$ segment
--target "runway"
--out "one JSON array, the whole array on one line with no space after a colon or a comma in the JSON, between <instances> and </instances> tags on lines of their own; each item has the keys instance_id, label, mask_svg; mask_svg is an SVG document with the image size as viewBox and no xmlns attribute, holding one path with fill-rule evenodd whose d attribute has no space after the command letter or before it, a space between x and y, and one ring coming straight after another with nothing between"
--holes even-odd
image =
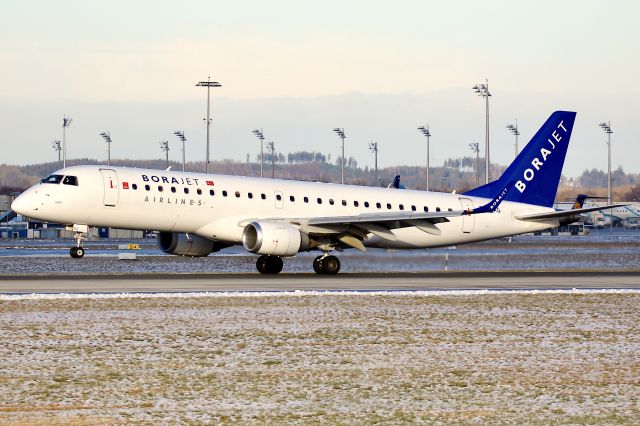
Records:
<instances>
[{"instance_id":1,"label":"runway","mask_svg":"<svg viewBox=\"0 0 640 426\"><path fill-rule=\"evenodd\" d=\"M315 274L283 274L276 276L265 276L257 274L183 274L95 275L45 276L41 275L5 276L0 279L0 294L49 293L88 293L195 292L262 291L396 291L427 290L470 290L475 289L512 290L579 289L640 289L640 271L635 271L575 272L466 272L406 274L398 273L376 274L342 274L335 276L319 276Z\"/></svg>"}]
</instances>

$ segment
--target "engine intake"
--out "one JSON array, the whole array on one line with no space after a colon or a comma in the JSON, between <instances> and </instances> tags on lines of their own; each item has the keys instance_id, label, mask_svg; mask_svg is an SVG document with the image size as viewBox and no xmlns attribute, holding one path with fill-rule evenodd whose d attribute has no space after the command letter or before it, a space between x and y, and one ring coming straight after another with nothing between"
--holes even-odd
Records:
<instances>
[{"instance_id":1,"label":"engine intake","mask_svg":"<svg viewBox=\"0 0 640 426\"><path fill-rule=\"evenodd\" d=\"M309 249L309 238L296 227L285 223L270 221L256 221L250 223L244 228L243 235L243 245L246 250L253 253L264 255L292 256L301 251Z\"/></svg>"},{"instance_id":2,"label":"engine intake","mask_svg":"<svg viewBox=\"0 0 640 426\"><path fill-rule=\"evenodd\" d=\"M205 238L194 235L189 235L182 233L160 232L158 238L159 247L164 253L183 256L200 257L206 257L211 253L225 247L216 244L215 242Z\"/></svg>"}]
</instances>

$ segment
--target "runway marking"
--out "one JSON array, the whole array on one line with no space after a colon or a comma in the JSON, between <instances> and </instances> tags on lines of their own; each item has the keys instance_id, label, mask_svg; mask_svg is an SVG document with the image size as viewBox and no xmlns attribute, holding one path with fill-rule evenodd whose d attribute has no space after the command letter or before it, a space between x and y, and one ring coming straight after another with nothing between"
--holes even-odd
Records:
<instances>
[{"instance_id":1,"label":"runway marking","mask_svg":"<svg viewBox=\"0 0 640 426\"><path fill-rule=\"evenodd\" d=\"M465 290L456 289L448 290L389 290L385 291L373 290L352 290L344 291L328 290L324 291L310 290L280 291L223 291L201 292L145 292L93 293L56 293L0 294L0 301L39 300L97 299L130 299L153 298L239 298L294 297L323 296L382 296L415 297L468 296L479 296L513 294L537 295L542 294L569 294L573 295L602 294L640 294L640 289L575 289L499 289Z\"/></svg>"}]
</instances>

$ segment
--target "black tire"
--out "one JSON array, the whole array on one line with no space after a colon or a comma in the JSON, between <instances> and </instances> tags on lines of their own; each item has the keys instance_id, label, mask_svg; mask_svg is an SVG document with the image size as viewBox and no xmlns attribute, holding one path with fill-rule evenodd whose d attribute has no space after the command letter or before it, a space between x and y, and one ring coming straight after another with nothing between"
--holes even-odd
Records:
<instances>
[{"instance_id":1,"label":"black tire","mask_svg":"<svg viewBox=\"0 0 640 426\"><path fill-rule=\"evenodd\" d=\"M340 263L339 259L335 256L328 256L323 259L322 264L322 268L324 273L330 275L334 275L338 273L340 269Z\"/></svg>"},{"instance_id":2,"label":"black tire","mask_svg":"<svg viewBox=\"0 0 640 426\"><path fill-rule=\"evenodd\" d=\"M256 262L256 267L258 271L262 274L267 274L268 272L268 257L266 256L259 256Z\"/></svg>"},{"instance_id":3,"label":"black tire","mask_svg":"<svg viewBox=\"0 0 640 426\"><path fill-rule=\"evenodd\" d=\"M71 257L74 258L78 258L78 254L77 253L78 247L72 247L69 252Z\"/></svg>"},{"instance_id":4,"label":"black tire","mask_svg":"<svg viewBox=\"0 0 640 426\"><path fill-rule=\"evenodd\" d=\"M314 271L318 274L324 274L322 262L322 256L319 256L315 258L313 262L313 267Z\"/></svg>"},{"instance_id":5,"label":"black tire","mask_svg":"<svg viewBox=\"0 0 640 426\"><path fill-rule=\"evenodd\" d=\"M84 248L80 247L76 247L76 258L83 258L85 252Z\"/></svg>"},{"instance_id":6,"label":"black tire","mask_svg":"<svg viewBox=\"0 0 640 426\"><path fill-rule=\"evenodd\" d=\"M277 274L281 272L283 268L283 262L281 257L277 256L269 256L268 259L268 273L273 274Z\"/></svg>"}]
</instances>

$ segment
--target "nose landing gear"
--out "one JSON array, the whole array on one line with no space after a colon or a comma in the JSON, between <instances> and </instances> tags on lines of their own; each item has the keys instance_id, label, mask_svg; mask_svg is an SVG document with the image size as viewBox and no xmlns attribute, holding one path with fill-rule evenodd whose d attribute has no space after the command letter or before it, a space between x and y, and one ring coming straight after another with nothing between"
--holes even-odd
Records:
<instances>
[{"instance_id":1,"label":"nose landing gear","mask_svg":"<svg viewBox=\"0 0 640 426\"><path fill-rule=\"evenodd\" d=\"M314 271L318 274L334 275L338 273L340 269L340 262L337 257L332 255L325 254L315 258L313 262L313 267Z\"/></svg>"},{"instance_id":2,"label":"nose landing gear","mask_svg":"<svg viewBox=\"0 0 640 426\"><path fill-rule=\"evenodd\" d=\"M67 229L71 228L74 232L74 237L76 240L76 246L70 249L70 257L78 259L84 257L85 251L82 245L83 241L87 238L88 234L88 225L75 225L74 223L73 227L68 227Z\"/></svg>"}]
</instances>

